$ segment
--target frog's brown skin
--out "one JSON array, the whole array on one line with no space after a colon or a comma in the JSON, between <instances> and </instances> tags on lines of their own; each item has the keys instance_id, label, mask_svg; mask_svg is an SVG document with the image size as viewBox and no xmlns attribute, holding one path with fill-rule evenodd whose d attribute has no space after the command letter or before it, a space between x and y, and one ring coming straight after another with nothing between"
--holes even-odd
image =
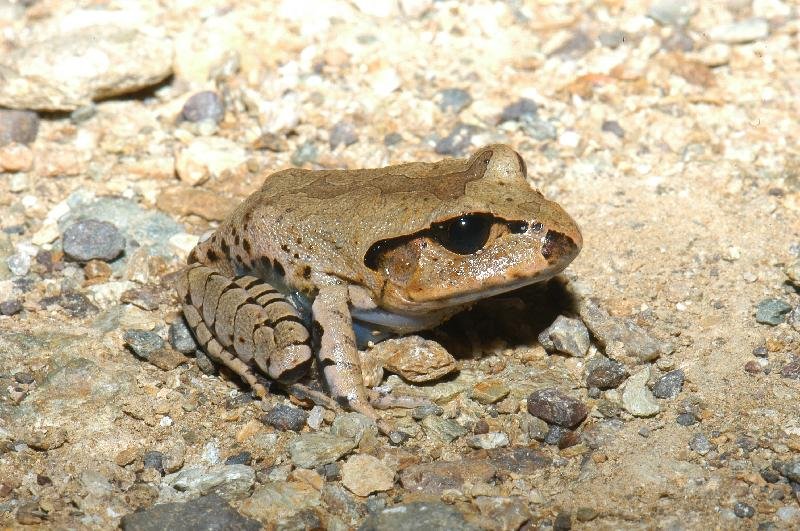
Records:
<instances>
[{"instance_id":1,"label":"frog's brown skin","mask_svg":"<svg viewBox=\"0 0 800 531\"><path fill-rule=\"evenodd\" d=\"M312 171L293 168L270 175L261 187L229 215L212 236L194 248L178 288L188 322L211 356L240 374L260 395L266 392L251 371L256 367L278 381L293 381L308 368L312 355L302 317L269 283L283 291L299 293L302 299L312 301L313 331L319 345L318 362L331 395L354 410L378 418L368 401L361 377L353 320L374 329L406 333L434 326L476 300L548 279L563 270L579 253L583 241L577 225L563 209L528 185L524 160L507 145L491 145L480 149L467 160L448 159L435 163L412 163L377 169ZM465 215L467 220L483 220L487 241L476 250L459 247L457 253L445 247L448 224Z\"/></svg>"}]
</instances>

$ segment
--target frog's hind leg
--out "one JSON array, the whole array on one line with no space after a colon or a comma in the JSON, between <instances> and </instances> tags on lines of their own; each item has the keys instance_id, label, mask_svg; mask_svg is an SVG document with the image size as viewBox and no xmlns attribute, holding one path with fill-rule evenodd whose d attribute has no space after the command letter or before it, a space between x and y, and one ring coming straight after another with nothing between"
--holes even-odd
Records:
<instances>
[{"instance_id":1,"label":"frog's hind leg","mask_svg":"<svg viewBox=\"0 0 800 531\"><path fill-rule=\"evenodd\" d=\"M201 347L215 361L227 367L239 376L261 397L267 395L267 390L252 371L255 366L273 379L284 383L294 381L307 371L311 361L309 335L295 309L270 285L252 276L226 277L210 267L196 263L188 266L178 280L177 291L183 302L183 312Z\"/></svg>"}]
</instances>

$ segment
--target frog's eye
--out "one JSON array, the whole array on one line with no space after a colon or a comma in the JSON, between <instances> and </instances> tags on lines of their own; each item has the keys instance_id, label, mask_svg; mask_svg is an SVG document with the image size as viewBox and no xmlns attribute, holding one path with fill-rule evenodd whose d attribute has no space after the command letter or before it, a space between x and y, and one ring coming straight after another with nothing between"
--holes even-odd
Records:
<instances>
[{"instance_id":1,"label":"frog's eye","mask_svg":"<svg viewBox=\"0 0 800 531\"><path fill-rule=\"evenodd\" d=\"M483 248L488 240L493 222L493 218L487 215L477 214L468 214L433 226L433 231L438 242L451 252L464 255L474 253Z\"/></svg>"}]
</instances>

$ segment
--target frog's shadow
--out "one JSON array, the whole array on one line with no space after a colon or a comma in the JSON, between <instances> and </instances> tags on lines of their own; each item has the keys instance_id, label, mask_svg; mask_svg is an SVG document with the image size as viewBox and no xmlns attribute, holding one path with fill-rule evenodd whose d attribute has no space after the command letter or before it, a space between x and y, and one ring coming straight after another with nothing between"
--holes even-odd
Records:
<instances>
[{"instance_id":1,"label":"frog's shadow","mask_svg":"<svg viewBox=\"0 0 800 531\"><path fill-rule=\"evenodd\" d=\"M493 350L492 346L503 340L508 347L532 346L538 343L538 335L545 329L552 324L558 315L573 316L577 314L577 298L567 287L568 280L561 275L549 281L533 285L479 302L469 310L459 313L442 325L421 335L441 343L454 357L463 359L480 357L483 353Z\"/></svg>"}]
</instances>

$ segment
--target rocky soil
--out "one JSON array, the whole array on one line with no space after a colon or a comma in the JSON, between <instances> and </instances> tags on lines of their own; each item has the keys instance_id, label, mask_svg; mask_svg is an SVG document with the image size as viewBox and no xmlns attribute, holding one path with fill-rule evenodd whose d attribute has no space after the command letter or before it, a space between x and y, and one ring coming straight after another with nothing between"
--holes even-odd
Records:
<instances>
[{"instance_id":1,"label":"rocky soil","mask_svg":"<svg viewBox=\"0 0 800 531\"><path fill-rule=\"evenodd\" d=\"M0 528L249 529L797 529L800 521L800 5L789 0L523 2L403 0L215 1L144 1L0 0ZM192 246L270 173L285 167L356 168L465 155L478 145L507 142L526 158L531 183L564 206L582 226L586 246L561 280L479 305L427 335L456 356L458 371L421 384L387 372L382 387L430 399L425 407L384 411L404 433L390 441L365 417L276 393L261 402L196 350L178 312L172 283Z\"/></svg>"}]
</instances>

